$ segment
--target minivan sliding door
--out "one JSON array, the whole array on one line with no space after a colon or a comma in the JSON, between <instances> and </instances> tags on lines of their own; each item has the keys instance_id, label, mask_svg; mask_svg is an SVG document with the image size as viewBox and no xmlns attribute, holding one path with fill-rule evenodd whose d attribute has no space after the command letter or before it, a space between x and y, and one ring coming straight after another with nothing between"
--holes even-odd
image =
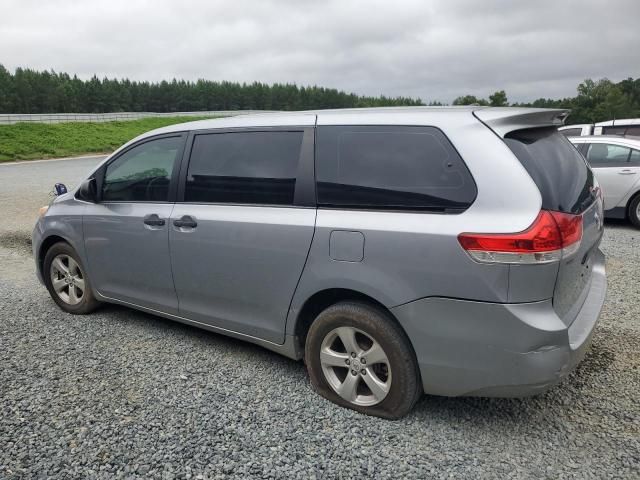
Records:
<instances>
[{"instance_id":1,"label":"minivan sliding door","mask_svg":"<svg viewBox=\"0 0 640 480\"><path fill-rule=\"evenodd\" d=\"M311 199L313 194L305 191L305 184L313 186L313 128L270 129L197 133L193 136L189 164L183 167L180 195L183 201L177 203L171 217L170 242L173 275L179 302L180 316L277 343L283 343L286 317L290 303L305 263L313 235L316 211ZM307 162L310 169L305 172Z\"/></svg>"}]
</instances>

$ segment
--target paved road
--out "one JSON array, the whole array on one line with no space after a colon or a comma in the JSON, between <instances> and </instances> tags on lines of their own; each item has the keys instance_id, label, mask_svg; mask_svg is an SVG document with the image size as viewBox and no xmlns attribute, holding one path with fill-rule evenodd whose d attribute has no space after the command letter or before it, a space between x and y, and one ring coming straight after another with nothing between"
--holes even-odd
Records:
<instances>
[{"instance_id":1,"label":"paved road","mask_svg":"<svg viewBox=\"0 0 640 480\"><path fill-rule=\"evenodd\" d=\"M543 395L527 399L423 398L409 416L395 422L364 416L331 404L312 392L303 365L252 345L120 307L108 306L87 317L61 313L35 278L27 240L37 207L47 201L47 193L57 180L73 185L99 160L93 159L0 166L0 202L3 220L0 235L0 478L283 478L421 478L640 478L640 299L637 292L640 275L640 232L623 223L608 223L602 247L607 255L609 293L590 353L570 379Z\"/></svg>"},{"instance_id":2,"label":"paved road","mask_svg":"<svg viewBox=\"0 0 640 480\"><path fill-rule=\"evenodd\" d=\"M30 231L37 217L37 212L40 207L49 203L53 189L54 183L63 183L70 188L76 185L101 161L105 158L103 155L62 160L46 160L30 162L6 163L0 163L0 210L1 214L0 233L21 232Z\"/></svg>"}]
</instances>

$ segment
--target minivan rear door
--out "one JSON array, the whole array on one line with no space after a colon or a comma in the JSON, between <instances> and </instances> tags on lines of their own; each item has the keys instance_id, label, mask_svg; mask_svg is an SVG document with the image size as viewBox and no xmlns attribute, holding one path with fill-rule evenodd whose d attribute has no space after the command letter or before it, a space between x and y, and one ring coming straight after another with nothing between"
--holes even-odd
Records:
<instances>
[{"instance_id":1,"label":"minivan rear door","mask_svg":"<svg viewBox=\"0 0 640 480\"><path fill-rule=\"evenodd\" d=\"M316 213L313 186L313 156L314 134L313 126L195 132L191 135L187 147L190 151L189 162L183 164L178 201L170 219L170 245L173 276L178 296L180 315L193 320L276 343L282 343L289 306L305 264L314 232Z\"/></svg>"},{"instance_id":2,"label":"minivan rear door","mask_svg":"<svg viewBox=\"0 0 640 480\"><path fill-rule=\"evenodd\" d=\"M577 251L562 257L559 264L553 300L554 310L567 325L571 323L580 307L584 303L591 276L594 258L603 233L603 202L595 183L593 173L578 150L562 135L553 127L537 127L514 130L506 134L504 140L537 185L542 197L542 209L561 212L582 217L582 237Z\"/></svg>"}]
</instances>

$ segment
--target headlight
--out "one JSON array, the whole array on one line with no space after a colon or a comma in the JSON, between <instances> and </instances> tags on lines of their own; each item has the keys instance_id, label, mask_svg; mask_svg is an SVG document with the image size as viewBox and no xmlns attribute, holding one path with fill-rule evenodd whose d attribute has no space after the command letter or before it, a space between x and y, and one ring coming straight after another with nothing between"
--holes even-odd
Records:
<instances>
[{"instance_id":1,"label":"headlight","mask_svg":"<svg viewBox=\"0 0 640 480\"><path fill-rule=\"evenodd\" d=\"M40 208L38 212L39 216L39 218L41 218L45 215L49 208L49 206L44 206Z\"/></svg>"}]
</instances>

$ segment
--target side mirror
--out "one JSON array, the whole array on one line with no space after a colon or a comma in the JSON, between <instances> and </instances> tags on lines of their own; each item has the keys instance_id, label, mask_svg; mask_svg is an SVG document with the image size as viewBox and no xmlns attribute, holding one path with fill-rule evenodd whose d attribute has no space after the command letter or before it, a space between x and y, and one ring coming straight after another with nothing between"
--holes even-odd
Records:
<instances>
[{"instance_id":1,"label":"side mirror","mask_svg":"<svg viewBox=\"0 0 640 480\"><path fill-rule=\"evenodd\" d=\"M90 178L83 181L80 186L76 195L77 199L93 203L97 203L97 193L96 178Z\"/></svg>"},{"instance_id":2,"label":"side mirror","mask_svg":"<svg viewBox=\"0 0 640 480\"><path fill-rule=\"evenodd\" d=\"M55 196L59 196L67 193L68 191L67 187L62 183L56 183L54 186L54 194Z\"/></svg>"}]
</instances>

